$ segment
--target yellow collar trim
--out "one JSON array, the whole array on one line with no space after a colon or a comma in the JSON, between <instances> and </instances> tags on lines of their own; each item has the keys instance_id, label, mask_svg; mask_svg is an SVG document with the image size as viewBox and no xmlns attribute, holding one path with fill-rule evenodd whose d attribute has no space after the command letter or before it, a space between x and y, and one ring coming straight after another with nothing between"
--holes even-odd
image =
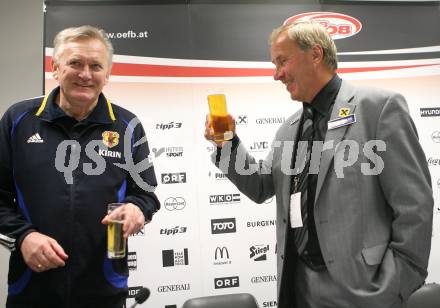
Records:
<instances>
[{"instance_id":1,"label":"yellow collar trim","mask_svg":"<svg viewBox=\"0 0 440 308\"><path fill-rule=\"evenodd\" d=\"M44 98L39 108L36 113L36 116L40 116L44 109L45 109L49 95L48 93ZM109 115L112 121L116 121L116 118L114 114L112 106L110 100L106 99L107 104L109 113Z\"/></svg>"}]
</instances>

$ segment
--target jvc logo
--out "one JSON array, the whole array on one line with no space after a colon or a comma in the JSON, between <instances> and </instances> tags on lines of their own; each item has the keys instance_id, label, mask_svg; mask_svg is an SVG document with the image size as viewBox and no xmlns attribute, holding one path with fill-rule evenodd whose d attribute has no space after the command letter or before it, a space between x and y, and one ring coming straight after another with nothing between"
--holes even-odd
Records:
<instances>
[{"instance_id":1,"label":"jvc logo","mask_svg":"<svg viewBox=\"0 0 440 308\"><path fill-rule=\"evenodd\" d=\"M250 150L255 151L260 151L265 150L269 148L269 146L268 142L264 141L259 141L261 142L254 142L253 145L250 146Z\"/></svg>"},{"instance_id":2,"label":"jvc logo","mask_svg":"<svg viewBox=\"0 0 440 308\"><path fill-rule=\"evenodd\" d=\"M239 287L239 276L234 276L230 277L214 278L214 283L215 289L230 288L235 287Z\"/></svg>"},{"instance_id":3,"label":"jvc logo","mask_svg":"<svg viewBox=\"0 0 440 308\"><path fill-rule=\"evenodd\" d=\"M184 172L181 172L177 173L167 173L161 174L161 178L162 184L169 184L182 183L186 183L186 173Z\"/></svg>"},{"instance_id":4,"label":"jvc logo","mask_svg":"<svg viewBox=\"0 0 440 308\"><path fill-rule=\"evenodd\" d=\"M219 204L235 203L240 202L240 194L223 194L221 195L211 195L209 196L210 202L210 204Z\"/></svg>"},{"instance_id":5,"label":"jvc logo","mask_svg":"<svg viewBox=\"0 0 440 308\"><path fill-rule=\"evenodd\" d=\"M180 128L182 127L182 123L180 122L173 122L172 120L172 122L165 124L162 123L156 124L156 129L167 130L175 128Z\"/></svg>"},{"instance_id":6,"label":"jvc logo","mask_svg":"<svg viewBox=\"0 0 440 308\"><path fill-rule=\"evenodd\" d=\"M235 218L226 218L222 219L212 219L211 222L211 230L212 234L231 233L235 233L236 231L236 225Z\"/></svg>"}]
</instances>

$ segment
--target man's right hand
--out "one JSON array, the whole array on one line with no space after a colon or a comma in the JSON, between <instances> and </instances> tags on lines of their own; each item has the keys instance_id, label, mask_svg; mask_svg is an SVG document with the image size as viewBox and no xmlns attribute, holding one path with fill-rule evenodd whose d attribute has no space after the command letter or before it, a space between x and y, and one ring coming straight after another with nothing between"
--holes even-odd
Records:
<instances>
[{"instance_id":1,"label":"man's right hand","mask_svg":"<svg viewBox=\"0 0 440 308\"><path fill-rule=\"evenodd\" d=\"M215 145L220 148L224 145L222 144L226 141L215 141L213 128L211 118L209 114L206 115L205 126L205 133L204 135L207 140L213 142L211 143L217 144ZM228 128L233 134L235 137L235 130L236 128L235 121L234 117L229 114L228 114L227 118L228 122Z\"/></svg>"},{"instance_id":2,"label":"man's right hand","mask_svg":"<svg viewBox=\"0 0 440 308\"><path fill-rule=\"evenodd\" d=\"M20 249L26 263L34 272L41 272L60 267L65 266L65 262L68 258L68 256L56 240L38 232L30 232L23 240Z\"/></svg>"}]
</instances>

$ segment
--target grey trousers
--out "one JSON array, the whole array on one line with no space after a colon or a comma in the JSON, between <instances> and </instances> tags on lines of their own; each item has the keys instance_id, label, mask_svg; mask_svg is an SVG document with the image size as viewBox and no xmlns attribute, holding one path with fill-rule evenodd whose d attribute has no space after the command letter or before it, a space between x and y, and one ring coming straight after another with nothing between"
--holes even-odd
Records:
<instances>
[{"instance_id":1,"label":"grey trousers","mask_svg":"<svg viewBox=\"0 0 440 308\"><path fill-rule=\"evenodd\" d=\"M344 296L344 290L336 283L331 278L327 270L317 272L308 267L304 262L297 258L297 263L295 269L294 287L295 297L295 308L357 308L348 300L349 296ZM405 305L396 297L396 303L390 307L370 307L373 308L405 308Z\"/></svg>"}]
</instances>

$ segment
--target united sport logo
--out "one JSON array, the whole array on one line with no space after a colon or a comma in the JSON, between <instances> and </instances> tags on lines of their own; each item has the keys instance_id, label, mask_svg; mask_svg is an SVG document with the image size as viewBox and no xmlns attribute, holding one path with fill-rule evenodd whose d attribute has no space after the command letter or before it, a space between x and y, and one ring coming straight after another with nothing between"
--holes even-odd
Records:
<instances>
[{"instance_id":1,"label":"united sport logo","mask_svg":"<svg viewBox=\"0 0 440 308\"><path fill-rule=\"evenodd\" d=\"M284 24L289 24L294 22L311 20L319 23L325 27L334 40L347 38L355 35L361 31L362 25L360 21L354 17L343 14L331 12L308 12L292 16L285 20Z\"/></svg>"}]
</instances>

